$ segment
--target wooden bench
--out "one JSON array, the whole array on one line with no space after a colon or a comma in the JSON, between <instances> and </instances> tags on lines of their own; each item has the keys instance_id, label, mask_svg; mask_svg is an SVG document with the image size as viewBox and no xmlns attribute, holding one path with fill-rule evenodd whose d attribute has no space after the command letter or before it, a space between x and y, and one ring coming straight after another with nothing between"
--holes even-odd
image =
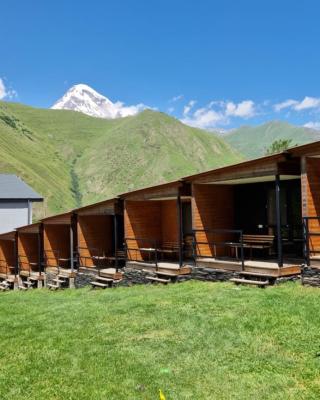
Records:
<instances>
[{"instance_id":1,"label":"wooden bench","mask_svg":"<svg viewBox=\"0 0 320 400\"><path fill-rule=\"evenodd\" d=\"M271 249L273 245L274 239L274 235L249 234L245 234L242 236L242 240L244 249L248 248L249 250L250 248L250 259L252 259L253 248L254 249L261 249L259 250ZM236 254L236 258L238 258L238 249L241 248L241 243L229 243L230 247L235 249Z\"/></svg>"},{"instance_id":2,"label":"wooden bench","mask_svg":"<svg viewBox=\"0 0 320 400\"><path fill-rule=\"evenodd\" d=\"M245 248L250 248L250 258L252 258L252 255L253 249L261 249L259 250L271 249L273 245L274 239L274 235L264 235L258 234L254 235L250 234L244 234L243 237L243 243Z\"/></svg>"}]
</instances>

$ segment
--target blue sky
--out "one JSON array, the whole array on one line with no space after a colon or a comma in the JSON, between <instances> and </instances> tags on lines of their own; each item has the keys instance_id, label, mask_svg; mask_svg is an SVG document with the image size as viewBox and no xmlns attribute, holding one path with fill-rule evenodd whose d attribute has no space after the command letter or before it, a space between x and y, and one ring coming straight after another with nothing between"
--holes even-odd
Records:
<instances>
[{"instance_id":1,"label":"blue sky","mask_svg":"<svg viewBox=\"0 0 320 400\"><path fill-rule=\"evenodd\" d=\"M128 105L142 103L169 113L189 123L200 127L229 129L243 124L255 124L274 119L286 120L295 124L320 127L320 23L320 1L262 1L166 0L78 1L25 1L11 0L1 4L0 21L0 95L4 100L17 101L39 107L50 107L71 86L78 83L86 83L113 101L121 101Z\"/></svg>"}]
</instances>

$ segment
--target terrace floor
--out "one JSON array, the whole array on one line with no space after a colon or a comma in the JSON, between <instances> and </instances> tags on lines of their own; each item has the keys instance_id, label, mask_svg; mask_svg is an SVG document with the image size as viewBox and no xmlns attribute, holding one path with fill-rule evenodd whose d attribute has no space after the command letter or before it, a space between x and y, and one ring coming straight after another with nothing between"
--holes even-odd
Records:
<instances>
[{"instance_id":1,"label":"terrace floor","mask_svg":"<svg viewBox=\"0 0 320 400\"><path fill-rule=\"evenodd\" d=\"M276 260L245 260L244 265L244 271L250 272L263 273L267 273L270 275L278 277L285 276L300 274L303 261L298 259L288 260L288 261L284 263L282 267L279 267ZM233 271L241 271L242 267L241 262L236 260L211 258L198 258L196 261L196 265L199 267L228 270Z\"/></svg>"}]
</instances>

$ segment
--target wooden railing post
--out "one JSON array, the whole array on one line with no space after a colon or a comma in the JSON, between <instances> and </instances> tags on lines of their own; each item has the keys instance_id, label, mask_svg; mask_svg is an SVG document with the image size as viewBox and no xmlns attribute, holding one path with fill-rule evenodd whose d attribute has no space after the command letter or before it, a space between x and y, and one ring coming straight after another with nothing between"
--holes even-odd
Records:
<instances>
[{"instance_id":1,"label":"wooden railing post","mask_svg":"<svg viewBox=\"0 0 320 400\"><path fill-rule=\"evenodd\" d=\"M181 199L180 195L178 195L177 199L177 203L178 223L178 228L179 252L179 267L181 268L183 264L183 226L182 207Z\"/></svg>"},{"instance_id":2,"label":"wooden railing post","mask_svg":"<svg viewBox=\"0 0 320 400\"><path fill-rule=\"evenodd\" d=\"M281 222L281 215L280 194L280 176L278 173L275 177L275 187L276 207L276 219L277 239L277 244L278 262L278 266L281 267L283 266L283 258L282 243Z\"/></svg>"}]
</instances>

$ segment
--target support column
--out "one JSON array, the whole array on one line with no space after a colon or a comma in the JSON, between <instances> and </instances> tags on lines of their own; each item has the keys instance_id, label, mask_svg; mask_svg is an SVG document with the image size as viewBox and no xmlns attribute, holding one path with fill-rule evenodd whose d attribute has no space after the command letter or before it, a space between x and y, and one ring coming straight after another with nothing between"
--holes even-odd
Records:
<instances>
[{"instance_id":1,"label":"support column","mask_svg":"<svg viewBox=\"0 0 320 400\"><path fill-rule=\"evenodd\" d=\"M281 267L283 266L283 256L282 245L281 224L281 216L280 195L280 176L278 173L275 177L275 187L276 207L276 222L277 242L278 266Z\"/></svg>"},{"instance_id":2,"label":"support column","mask_svg":"<svg viewBox=\"0 0 320 400\"><path fill-rule=\"evenodd\" d=\"M42 275L43 269L44 260L43 257L43 226L41 223L39 227L38 238L38 263L39 275Z\"/></svg>"},{"instance_id":3,"label":"support column","mask_svg":"<svg viewBox=\"0 0 320 400\"><path fill-rule=\"evenodd\" d=\"M74 271L74 234L73 225L71 221L70 228L70 257L71 273L75 272Z\"/></svg>"},{"instance_id":4,"label":"support column","mask_svg":"<svg viewBox=\"0 0 320 400\"><path fill-rule=\"evenodd\" d=\"M114 220L114 248L115 266L117 272L118 270L118 259L117 255L118 245L118 225L117 214L114 214L113 218Z\"/></svg>"},{"instance_id":5,"label":"support column","mask_svg":"<svg viewBox=\"0 0 320 400\"><path fill-rule=\"evenodd\" d=\"M15 235L15 239L13 241L14 260L15 278L18 274L19 276L19 268L18 251L18 232L16 232Z\"/></svg>"},{"instance_id":6,"label":"support column","mask_svg":"<svg viewBox=\"0 0 320 400\"><path fill-rule=\"evenodd\" d=\"M178 224L178 229L179 251L179 266L182 267L183 263L183 225L182 210L182 206L181 199L180 195L178 195L177 200L177 204Z\"/></svg>"}]
</instances>

